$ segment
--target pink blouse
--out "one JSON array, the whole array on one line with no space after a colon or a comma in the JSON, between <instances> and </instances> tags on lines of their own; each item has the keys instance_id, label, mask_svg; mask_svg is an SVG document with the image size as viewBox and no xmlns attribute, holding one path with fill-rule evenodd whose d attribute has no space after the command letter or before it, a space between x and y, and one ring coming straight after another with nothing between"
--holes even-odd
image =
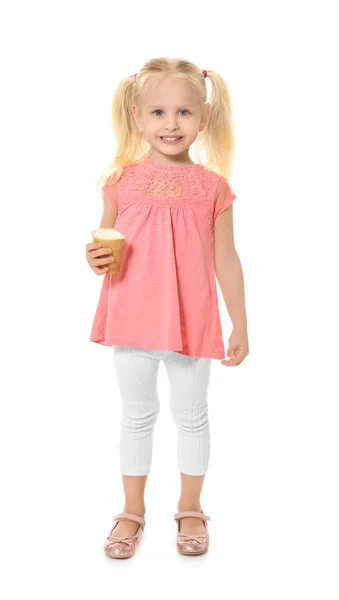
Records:
<instances>
[{"instance_id":1,"label":"pink blouse","mask_svg":"<svg viewBox=\"0 0 339 600\"><path fill-rule=\"evenodd\" d=\"M120 273L114 274L105 274L89 340L106 346L120 345L146 348L152 350L170 350L190 356L223 359L225 355L218 304L214 263L214 219L236 199L225 178L199 164L176 166L159 165L147 158L126 166L118 182L113 175L102 188L105 197L110 200L118 212L114 227L125 236Z\"/></svg>"}]
</instances>

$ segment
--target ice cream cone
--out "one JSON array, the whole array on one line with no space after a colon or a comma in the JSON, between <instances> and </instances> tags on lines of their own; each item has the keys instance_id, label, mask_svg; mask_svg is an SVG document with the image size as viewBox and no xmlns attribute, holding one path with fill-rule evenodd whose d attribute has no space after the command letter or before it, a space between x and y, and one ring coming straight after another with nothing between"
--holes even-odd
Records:
<instances>
[{"instance_id":1,"label":"ice cream cone","mask_svg":"<svg viewBox=\"0 0 339 600\"><path fill-rule=\"evenodd\" d=\"M115 274L120 271L121 261L122 252L125 238L120 232L113 228L100 228L92 231L92 237L95 243L100 243L103 248L112 248L112 254L108 256L114 255L115 261L107 264L107 268L109 269L107 274Z\"/></svg>"}]
</instances>

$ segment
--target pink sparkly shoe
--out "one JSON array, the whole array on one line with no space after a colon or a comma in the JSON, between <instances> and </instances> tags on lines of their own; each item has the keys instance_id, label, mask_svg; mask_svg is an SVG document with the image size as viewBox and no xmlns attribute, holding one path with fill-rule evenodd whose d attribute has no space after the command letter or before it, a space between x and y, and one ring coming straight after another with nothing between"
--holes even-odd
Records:
<instances>
[{"instance_id":1,"label":"pink sparkly shoe","mask_svg":"<svg viewBox=\"0 0 339 600\"><path fill-rule=\"evenodd\" d=\"M199 555L207 552L209 545L209 536L207 522L211 518L201 511L200 513L196 511L183 511L174 515L174 519L176 520L178 525L176 543L176 547L181 554L188 555ZM180 517L195 517L202 519L205 527L205 533L201 534L189 534L180 532Z\"/></svg>"},{"instance_id":2,"label":"pink sparkly shoe","mask_svg":"<svg viewBox=\"0 0 339 600\"><path fill-rule=\"evenodd\" d=\"M118 537L113 536L112 533L116 525L113 528L107 538L104 545L104 550L107 556L111 558L127 558L132 557L140 540L145 526L145 519L137 515L125 512L117 515L112 520L118 522L122 520L131 520L141 524L136 534L132 536Z\"/></svg>"}]
</instances>

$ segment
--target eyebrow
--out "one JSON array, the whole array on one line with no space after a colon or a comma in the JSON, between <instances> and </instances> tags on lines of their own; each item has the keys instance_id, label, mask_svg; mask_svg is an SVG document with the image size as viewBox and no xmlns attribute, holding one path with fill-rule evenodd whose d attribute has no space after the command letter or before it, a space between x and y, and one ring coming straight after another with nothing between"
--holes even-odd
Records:
<instances>
[{"instance_id":1,"label":"eyebrow","mask_svg":"<svg viewBox=\"0 0 339 600\"><path fill-rule=\"evenodd\" d=\"M183 106L187 106L191 108L193 108L197 106L198 105L193 104L183 103L179 105L178 104L176 108L178 108ZM161 108L165 108L164 105L158 104L154 104L149 107L150 109L158 107Z\"/></svg>"}]
</instances>

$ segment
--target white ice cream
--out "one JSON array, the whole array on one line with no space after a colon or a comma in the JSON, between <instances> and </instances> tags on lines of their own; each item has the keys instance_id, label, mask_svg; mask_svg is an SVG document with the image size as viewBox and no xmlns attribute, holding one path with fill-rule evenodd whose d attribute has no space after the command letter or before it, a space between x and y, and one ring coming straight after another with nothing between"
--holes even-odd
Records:
<instances>
[{"instance_id":1,"label":"white ice cream","mask_svg":"<svg viewBox=\"0 0 339 600\"><path fill-rule=\"evenodd\" d=\"M124 237L120 232L113 228L100 228L94 231L93 232L93 236L98 238L105 239L124 239Z\"/></svg>"}]
</instances>

